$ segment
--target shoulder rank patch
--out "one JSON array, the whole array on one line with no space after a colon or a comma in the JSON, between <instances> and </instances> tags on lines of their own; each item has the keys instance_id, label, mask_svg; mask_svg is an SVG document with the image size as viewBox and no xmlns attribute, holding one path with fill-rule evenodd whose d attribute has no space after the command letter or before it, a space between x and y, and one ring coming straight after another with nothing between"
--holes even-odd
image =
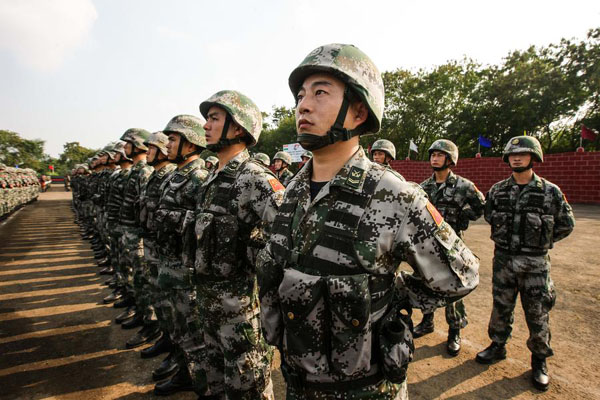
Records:
<instances>
[{"instance_id":1,"label":"shoulder rank patch","mask_svg":"<svg viewBox=\"0 0 600 400\"><path fill-rule=\"evenodd\" d=\"M435 207L430 201L427 201L427 203L426 207L429 212L434 220L434 221L438 227L442 224L443 220L443 218L439 212Z\"/></svg>"},{"instance_id":2,"label":"shoulder rank patch","mask_svg":"<svg viewBox=\"0 0 600 400\"><path fill-rule=\"evenodd\" d=\"M270 178L268 181L272 188L275 192L282 190L285 190L284 186L280 183L280 181L275 178Z\"/></svg>"},{"instance_id":3,"label":"shoulder rank patch","mask_svg":"<svg viewBox=\"0 0 600 400\"><path fill-rule=\"evenodd\" d=\"M358 189L365 173L365 170L355 166L352 166L349 173L345 183L346 183L346 185L355 189Z\"/></svg>"}]
</instances>

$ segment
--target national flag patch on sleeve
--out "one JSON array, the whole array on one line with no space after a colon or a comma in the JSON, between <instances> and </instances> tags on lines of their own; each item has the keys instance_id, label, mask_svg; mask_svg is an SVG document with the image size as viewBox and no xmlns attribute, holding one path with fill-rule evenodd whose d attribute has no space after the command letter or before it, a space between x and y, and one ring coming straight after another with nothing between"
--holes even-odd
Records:
<instances>
[{"instance_id":1,"label":"national flag patch on sleeve","mask_svg":"<svg viewBox=\"0 0 600 400\"><path fill-rule=\"evenodd\" d=\"M429 212L434 220L434 221L438 227L442 224L443 220L443 218L439 212L435 207L430 201L428 201L426 207Z\"/></svg>"},{"instance_id":2,"label":"national flag patch on sleeve","mask_svg":"<svg viewBox=\"0 0 600 400\"><path fill-rule=\"evenodd\" d=\"M282 190L285 190L285 188L280 182L280 181L275 178L272 178L268 180L268 181L272 188L275 192Z\"/></svg>"}]
</instances>

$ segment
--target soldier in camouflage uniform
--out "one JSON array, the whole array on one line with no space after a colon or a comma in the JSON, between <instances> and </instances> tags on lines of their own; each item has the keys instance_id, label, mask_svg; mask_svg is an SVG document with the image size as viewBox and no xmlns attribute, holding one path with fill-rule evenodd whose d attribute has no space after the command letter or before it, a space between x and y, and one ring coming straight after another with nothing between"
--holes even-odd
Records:
<instances>
[{"instance_id":1,"label":"soldier in camouflage uniform","mask_svg":"<svg viewBox=\"0 0 600 400\"><path fill-rule=\"evenodd\" d=\"M294 175L288 168L292 163L292 159L290 154L283 151L278 151L273 158L273 164L276 176L283 185L283 186L287 187Z\"/></svg>"},{"instance_id":2,"label":"soldier in camouflage uniform","mask_svg":"<svg viewBox=\"0 0 600 400\"><path fill-rule=\"evenodd\" d=\"M150 132L137 128L129 128L120 138L125 144L125 153L132 159L133 164L124 186L123 199L119 213L119 221L121 225L120 249L119 260L121 271L126 274L126 288L127 296L124 302L128 306L135 302L136 310L136 315L129 321L121 325L126 328L143 325L143 328L126 342L126 348L135 348L156 338L161 334L151 303L150 294L146 290L148 286L145 270L144 251L142 232L139 222L141 191L152 171L151 167L147 165L146 159L148 147L143 143L150 137Z\"/></svg>"},{"instance_id":3,"label":"soldier in camouflage uniform","mask_svg":"<svg viewBox=\"0 0 600 400\"><path fill-rule=\"evenodd\" d=\"M313 156L312 152L307 150L302 153L301 158L302 161L299 164L299 169L301 169Z\"/></svg>"},{"instance_id":4,"label":"soldier in camouflage uniform","mask_svg":"<svg viewBox=\"0 0 600 400\"><path fill-rule=\"evenodd\" d=\"M158 248L159 264L157 282L165 297L162 308L170 329L169 334L174 347L170 355L153 373L154 379L159 380L167 377L177 371L170 379L155 386L154 393L160 395L167 395L181 391L193 390L193 383L187 365L192 362L191 355L199 350L192 339L192 333L198 330L199 325L195 311L196 292L193 283L193 263L195 247L194 224L194 212L200 187L209 174L202 168L204 161L198 157L200 152L206 148L206 139L202 119L188 115L180 115L172 118L163 131L168 137L167 151L169 160L177 164L177 168L161 185L161 197L154 218L157 229L157 242L161 244Z\"/></svg>"},{"instance_id":5,"label":"soldier in camouflage uniform","mask_svg":"<svg viewBox=\"0 0 600 400\"><path fill-rule=\"evenodd\" d=\"M205 125L208 148L218 154L219 168L212 173L202 188L197 206L195 231L197 239L195 266L199 316L202 329L195 337L202 351L198 352L192 366L198 383L203 383L200 377L205 377L207 386L203 394L200 387L196 388L199 394L213 398L265 400L274 398L270 370L272 351L262 337L255 270L255 261L258 250L264 246L265 229L273 220L285 189L271 171L261 163L250 157L247 148L256 144L262 128L262 118L260 110L249 98L237 91L220 91L200 104L200 111L207 121Z\"/></svg>"},{"instance_id":6,"label":"soldier in camouflage uniform","mask_svg":"<svg viewBox=\"0 0 600 400\"><path fill-rule=\"evenodd\" d=\"M495 244L493 267L493 308L488 329L492 344L477 355L476 361L487 364L506 358L505 344L510 336L514 319L514 310L517 294L521 295L521 300L530 334L527 345L532 353L532 383L539 390L546 391L550 383L545 359L554 354L550 344L549 312L554 305L556 297L554 285L550 276L550 258L548 254L554 243L568 236L574 228L575 220L570 206L559 187L533 173L533 161L543 162L542 148L538 140L530 135L511 138L504 149L503 160L508 163L513 172L509 178L493 185L486 197L485 218L491 226L491 237Z\"/></svg>"},{"instance_id":7,"label":"soldier in camouflage uniform","mask_svg":"<svg viewBox=\"0 0 600 400\"><path fill-rule=\"evenodd\" d=\"M253 158L261 162L264 166L269 167L271 163L270 158L267 154L263 153L256 153Z\"/></svg>"},{"instance_id":8,"label":"soldier in camouflage uniform","mask_svg":"<svg viewBox=\"0 0 600 400\"><path fill-rule=\"evenodd\" d=\"M259 256L258 269L262 320L268 342L278 347L282 355L282 370L287 383L287 399L371 399L407 399L406 370L413 353L410 314L411 306L430 311L467 294L478 285L478 260L443 219L418 185L407 182L392 170L370 161L359 143L359 134L378 133L383 115L384 89L380 73L369 57L353 45L331 44L316 48L290 75L289 84L296 101L296 123L299 143L315 155L290 183L272 228L270 242ZM399 272L398 267L403 260L413 267L415 273Z\"/></svg>"},{"instance_id":9,"label":"soldier in camouflage uniform","mask_svg":"<svg viewBox=\"0 0 600 400\"><path fill-rule=\"evenodd\" d=\"M140 197L140 225L142 229L145 265L144 267L146 287L143 291L149 295L148 301L149 306L153 308L162 334L161 338L153 345L141 351L141 357L146 358L153 357L171 349L168 320L162 308L165 298L157 282L159 264L157 233L154 216L159 204L161 192L160 188L162 184L176 168L175 164L169 161L167 157L167 149L168 137L162 132L154 132L144 143L148 148L147 162L154 170L143 187Z\"/></svg>"},{"instance_id":10,"label":"soldier in camouflage uniform","mask_svg":"<svg viewBox=\"0 0 600 400\"><path fill-rule=\"evenodd\" d=\"M371 147L370 153L373 161L378 163L382 165L389 165L389 162L396 159L396 150L394 145L391 141L384 139L380 139L375 141Z\"/></svg>"},{"instance_id":11,"label":"soldier in camouflage uniform","mask_svg":"<svg viewBox=\"0 0 600 400\"><path fill-rule=\"evenodd\" d=\"M213 156L210 156L206 158L205 163L207 169L211 172L217 168L218 162L219 161L217 157Z\"/></svg>"},{"instance_id":12,"label":"soldier in camouflage uniform","mask_svg":"<svg viewBox=\"0 0 600 400\"><path fill-rule=\"evenodd\" d=\"M0 219L4 218L9 215L10 209L10 198L12 185L9 178L6 165L4 163L0 163Z\"/></svg>"},{"instance_id":13,"label":"soldier in camouflage uniform","mask_svg":"<svg viewBox=\"0 0 600 400\"><path fill-rule=\"evenodd\" d=\"M458 148L452 141L441 139L434 142L429 149L429 159L434 172L432 176L420 184L432 203L461 239L464 232L468 227L470 221L475 221L483 215L485 200L483 195L472 182L452 172L450 167L457 164L459 156ZM467 315L462 299L446 306L445 311L446 320L449 326L447 346L447 352L454 357L459 353L461 346L460 330L468 324ZM423 321L414 328L414 337L417 338L434 331L433 313L426 313L423 317Z\"/></svg>"}]
</instances>

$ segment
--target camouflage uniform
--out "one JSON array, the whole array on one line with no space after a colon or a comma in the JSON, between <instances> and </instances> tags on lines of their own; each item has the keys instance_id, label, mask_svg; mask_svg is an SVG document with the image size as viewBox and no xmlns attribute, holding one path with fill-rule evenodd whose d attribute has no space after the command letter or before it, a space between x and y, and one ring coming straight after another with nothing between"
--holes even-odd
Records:
<instances>
[{"instance_id":1,"label":"camouflage uniform","mask_svg":"<svg viewBox=\"0 0 600 400\"><path fill-rule=\"evenodd\" d=\"M485 212L485 218L492 228L491 238L495 243L493 266L493 309L489 324L488 332L491 339L498 343L506 343L510 336L514 319L514 310L517 294L520 293L530 336L527 342L528 347L533 354L545 357L554 355L550 346L549 313L554 304L556 296L554 286L550 276L550 258L547 250L553 247L553 243L568 236L574 228L574 217L570 206L557 186L534 174L532 181L521 190L512 177L497 183L488 191Z\"/></svg>"},{"instance_id":2,"label":"camouflage uniform","mask_svg":"<svg viewBox=\"0 0 600 400\"><path fill-rule=\"evenodd\" d=\"M170 339L176 347L174 361L178 363L182 371L192 362L192 354L199 350L192 338L192 333L200 330L195 308L196 294L193 284L193 262L195 246L195 239L193 231L194 215L199 190L208 175L204 167L204 161L198 158L173 171L162 183L159 189L161 193L158 207L154 213L154 225L157 230L157 243L161 244L156 248L159 260L157 280L158 286L164 295L161 308L168 326ZM201 149L207 145L202 120L196 117L183 115L174 117L164 130L164 134L175 133L182 135L181 140L187 140L197 145Z\"/></svg>"},{"instance_id":3,"label":"camouflage uniform","mask_svg":"<svg viewBox=\"0 0 600 400\"><path fill-rule=\"evenodd\" d=\"M287 167L292 164L292 159L289 153L281 151L277 152L272 161L280 160L287 165L281 167L280 171L276 171L276 175L279 180L283 185L283 186L287 187L294 175Z\"/></svg>"},{"instance_id":4,"label":"camouflage uniform","mask_svg":"<svg viewBox=\"0 0 600 400\"><path fill-rule=\"evenodd\" d=\"M428 196L430 200L444 218L447 223L453 228L459 237L463 238L463 231L467 229L470 221L474 221L482 216L485 204L485 200L483 195L472 182L450 171L446 180L438 187L434 175L420 184ZM463 329L468 323L466 311L463 301L460 300L445 307L445 311L446 321L451 329Z\"/></svg>"},{"instance_id":5,"label":"camouflage uniform","mask_svg":"<svg viewBox=\"0 0 600 400\"><path fill-rule=\"evenodd\" d=\"M284 199L271 229L271 236L266 248L260 253L257 265L260 290L261 314L267 342L278 347L282 355L282 370L288 384L287 399L407 399L406 372L413 350L410 315L411 306L428 311L464 296L478 285L478 261L432 205L418 185L407 182L391 169L370 161L360 147L334 177L311 199L312 159L301 169L286 190ZM309 138L307 134L298 133L298 139L314 149L363 133L378 132L383 112L383 86L380 73L370 59L354 46L333 44L321 47L312 52L290 76L290 87L295 96L306 77L315 72L331 72L342 79L351 90L358 92L369 109L369 116L363 130L347 131L338 125L331 128L323 139ZM411 265L416 273L398 272L399 264L404 261ZM345 94L337 121L344 121L344 104L348 101Z\"/></svg>"},{"instance_id":6,"label":"camouflage uniform","mask_svg":"<svg viewBox=\"0 0 600 400\"><path fill-rule=\"evenodd\" d=\"M197 339L203 350L197 354L193 368L207 377L208 389L206 394L224 396L231 399L274 399L270 371L272 351L265 341L261 332L255 262L258 250L264 246L265 227L272 222L282 198L284 188L271 171L259 162L249 157L248 151L244 150L235 156L219 171L213 172L202 188L196 212L195 230L197 241L195 264L198 309L202 330ZM216 94L200 105L201 113L206 116L210 107L216 105L226 110L234 121L238 123L255 142L259 136L262 124L260 111L250 99L238 92L224 91Z\"/></svg>"}]
</instances>

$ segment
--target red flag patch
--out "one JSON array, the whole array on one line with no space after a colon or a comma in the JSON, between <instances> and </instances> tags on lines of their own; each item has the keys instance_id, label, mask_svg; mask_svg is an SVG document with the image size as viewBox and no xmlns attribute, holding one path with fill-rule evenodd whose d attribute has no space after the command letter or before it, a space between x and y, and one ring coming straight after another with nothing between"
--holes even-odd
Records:
<instances>
[{"instance_id":1,"label":"red flag patch","mask_svg":"<svg viewBox=\"0 0 600 400\"><path fill-rule=\"evenodd\" d=\"M272 188L275 192L282 190L285 190L284 186L280 183L280 181L275 178L272 178L268 180L268 181Z\"/></svg>"},{"instance_id":2,"label":"red flag patch","mask_svg":"<svg viewBox=\"0 0 600 400\"><path fill-rule=\"evenodd\" d=\"M439 212L432 203L428 201L426 207L429 212L434 220L434 221L438 227L442 224L443 220L443 218Z\"/></svg>"}]
</instances>

